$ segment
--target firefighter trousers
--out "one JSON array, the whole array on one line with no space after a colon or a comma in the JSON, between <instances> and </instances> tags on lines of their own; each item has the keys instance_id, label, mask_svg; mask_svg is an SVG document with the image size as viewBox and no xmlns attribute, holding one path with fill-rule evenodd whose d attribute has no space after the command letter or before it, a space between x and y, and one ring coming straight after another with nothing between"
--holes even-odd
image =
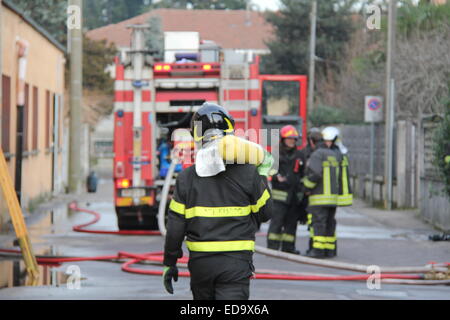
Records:
<instances>
[{"instance_id":1,"label":"firefighter trousers","mask_svg":"<svg viewBox=\"0 0 450 320\"><path fill-rule=\"evenodd\" d=\"M267 240L268 248L276 250L280 249L280 245L283 251L291 252L295 251L295 247L297 224L299 216L299 207L296 205L290 205L280 201L273 201L273 208L271 220L268 232Z\"/></svg>"},{"instance_id":2,"label":"firefighter trousers","mask_svg":"<svg viewBox=\"0 0 450 320\"><path fill-rule=\"evenodd\" d=\"M336 222L335 216L336 212L336 207L312 206L308 208L308 225L310 233L310 249L321 255L329 257L335 256L337 253Z\"/></svg>"},{"instance_id":3,"label":"firefighter trousers","mask_svg":"<svg viewBox=\"0 0 450 320\"><path fill-rule=\"evenodd\" d=\"M188 266L191 276L191 288L194 300L249 300L249 294L250 278L252 277L254 269L252 262L246 259L238 258L224 254L212 254L193 259L189 259Z\"/></svg>"}]
</instances>

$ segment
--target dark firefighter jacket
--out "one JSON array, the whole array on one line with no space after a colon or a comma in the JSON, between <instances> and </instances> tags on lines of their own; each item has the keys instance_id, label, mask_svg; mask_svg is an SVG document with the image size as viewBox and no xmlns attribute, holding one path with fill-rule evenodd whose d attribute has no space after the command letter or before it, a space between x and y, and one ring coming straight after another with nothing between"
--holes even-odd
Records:
<instances>
[{"instance_id":1,"label":"dark firefighter jacket","mask_svg":"<svg viewBox=\"0 0 450 320\"><path fill-rule=\"evenodd\" d=\"M314 150L310 144L307 145L307 146L300 150L300 151L302 154L304 160L306 161L310 158L311 154L315 151Z\"/></svg>"},{"instance_id":2,"label":"dark firefighter jacket","mask_svg":"<svg viewBox=\"0 0 450 320\"><path fill-rule=\"evenodd\" d=\"M299 194L301 183L300 181L304 174L304 167L306 163L302 154L299 150L286 148L282 142L280 146L279 165L278 174L288 179L284 182L279 182L276 176L272 176L272 196L274 201L278 201L290 204L295 203L302 200Z\"/></svg>"},{"instance_id":3,"label":"dark firefighter jacket","mask_svg":"<svg viewBox=\"0 0 450 320\"><path fill-rule=\"evenodd\" d=\"M332 149L340 155L340 168L338 180L339 182L338 206L351 206L353 202L353 196L350 181L349 164L349 160L347 154L342 154L338 146L334 145L333 144Z\"/></svg>"},{"instance_id":4,"label":"dark firefighter jacket","mask_svg":"<svg viewBox=\"0 0 450 320\"><path fill-rule=\"evenodd\" d=\"M341 166L340 168L339 185L338 206L348 206L352 205L353 201L353 196L350 181L349 164L348 155L342 155Z\"/></svg>"},{"instance_id":5,"label":"dark firefighter jacket","mask_svg":"<svg viewBox=\"0 0 450 320\"><path fill-rule=\"evenodd\" d=\"M318 147L312 154L307 163L306 171L303 183L306 189L310 191L310 195L308 199L308 206L328 206L335 207L338 205L339 183L340 171L341 153L336 150L328 148L324 143L318 145Z\"/></svg>"},{"instance_id":6,"label":"dark firefighter jacket","mask_svg":"<svg viewBox=\"0 0 450 320\"><path fill-rule=\"evenodd\" d=\"M255 234L259 228L259 224L270 219L271 207L271 196L267 187L266 178L259 175L255 166L248 164L231 164L226 166L226 170L212 177L199 177L196 173L194 165L181 172L177 179L174 194L169 207L167 231L165 245L164 264L170 266L176 264L177 259L182 256L181 245L186 235L186 245L190 253L190 259L214 253L231 253L250 258L255 246Z\"/></svg>"}]
</instances>

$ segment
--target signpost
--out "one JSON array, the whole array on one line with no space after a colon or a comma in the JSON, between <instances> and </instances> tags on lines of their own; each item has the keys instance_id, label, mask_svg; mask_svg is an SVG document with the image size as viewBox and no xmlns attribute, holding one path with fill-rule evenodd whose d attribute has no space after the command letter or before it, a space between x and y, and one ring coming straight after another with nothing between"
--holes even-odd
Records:
<instances>
[{"instance_id":1,"label":"signpost","mask_svg":"<svg viewBox=\"0 0 450 320\"><path fill-rule=\"evenodd\" d=\"M383 121L383 101L382 97L376 96L365 96L365 110L364 114L365 118L365 122L370 123L370 179L371 183L370 196L370 202L372 206L374 202L374 162L375 140L375 124L379 122Z\"/></svg>"}]
</instances>

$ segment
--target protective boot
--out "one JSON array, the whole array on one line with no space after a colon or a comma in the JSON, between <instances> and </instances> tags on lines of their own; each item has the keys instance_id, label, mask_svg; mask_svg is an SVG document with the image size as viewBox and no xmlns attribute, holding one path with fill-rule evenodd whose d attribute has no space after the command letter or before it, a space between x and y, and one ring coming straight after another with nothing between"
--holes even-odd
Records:
<instances>
[{"instance_id":1,"label":"protective boot","mask_svg":"<svg viewBox=\"0 0 450 320\"><path fill-rule=\"evenodd\" d=\"M280 249L281 241L277 240L267 240L267 248L270 249L274 250L278 250Z\"/></svg>"},{"instance_id":2,"label":"protective boot","mask_svg":"<svg viewBox=\"0 0 450 320\"><path fill-rule=\"evenodd\" d=\"M325 255L327 258L331 258L337 256L337 243L335 243L335 249L326 249Z\"/></svg>"},{"instance_id":3,"label":"protective boot","mask_svg":"<svg viewBox=\"0 0 450 320\"><path fill-rule=\"evenodd\" d=\"M281 251L288 253L290 253L300 255L300 251L295 249L295 243L291 242L282 241L281 247Z\"/></svg>"},{"instance_id":4,"label":"protective boot","mask_svg":"<svg viewBox=\"0 0 450 320\"><path fill-rule=\"evenodd\" d=\"M326 257L325 254L325 250L323 250L314 248L310 250L309 250L306 255L307 257L314 258L322 259Z\"/></svg>"}]
</instances>

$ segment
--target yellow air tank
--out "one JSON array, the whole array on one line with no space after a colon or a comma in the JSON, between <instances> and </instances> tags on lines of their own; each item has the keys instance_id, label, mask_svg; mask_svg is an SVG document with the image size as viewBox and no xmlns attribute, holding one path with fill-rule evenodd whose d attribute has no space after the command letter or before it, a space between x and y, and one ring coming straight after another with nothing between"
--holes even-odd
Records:
<instances>
[{"instance_id":1,"label":"yellow air tank","mask_svg":"<svg viewBox=\"0 0 450 320\"><path fill-rule=\"evenodd\" d=\"M242 164L253 164L257 166L263 162L264 158L264 151L263 147L257 144L242 138L232 135L227 135L220 140L218 146L219 152L225 162L229 164L231 163Z\"/></svg>"}]
</instances>

